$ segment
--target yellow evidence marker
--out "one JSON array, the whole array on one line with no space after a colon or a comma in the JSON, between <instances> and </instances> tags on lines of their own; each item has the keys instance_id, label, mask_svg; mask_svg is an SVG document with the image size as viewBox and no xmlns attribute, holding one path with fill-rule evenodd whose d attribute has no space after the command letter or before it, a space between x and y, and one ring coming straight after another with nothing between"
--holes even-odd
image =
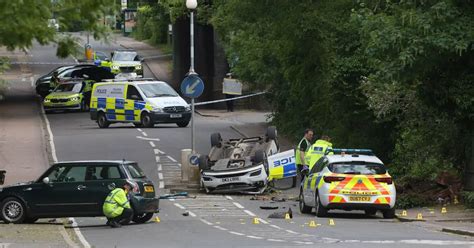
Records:
<instances>
[{"instance_id":1,"label":"yellow evidence marker","mask_svg":"<svg viewBox=\"0 0 474 248\"><path fill-rule=\"evenodd\" d=\"M446 214L447 212L446 206L445 208L444 206L441 210L442 215L443 214Z\"/></svg>"},{"instance_id":2,"label":"yellow evidence marker","mask_svg":"<svg viewBox=\"0 0 474 248\"><path fill-rule=\"evenodd\" d=\"M329 225L331 226L335 226L335 223L333 219L329 219Z\"/></svg>"},{"instance_id":3,"label":"yellow evidence marker","mask_svg":"<svg viewBox=\"0 0 474 248\"><path fill-rule=\"evenodd\" d=\"M311 222L310 220L309 227L317 227L316 223L313 219Z\"/></svg>"},{"instance_id":4,"label":"yellow evidence marker","mask_svg":"<svg viewBox=\"0 0 474 248\"><path fill-rule=\"evenodd\" d=\"M160 223L161 221L159 217L157 217L159 216L155 217L154 221L157 223Z\"/></svg>"},{"instance_id":5,"label":"yellow evidence marker","mask_svg":"<svg viewBox=\"0 0 474 248\"><path fill-rule=\"evenodd\" d=\"M401 216L406 217L407 215L407 211L405 210L403 210Z\"/></svg>"},{"instance_id":6,"label":"yellow evidence marker","mask_svg":"<svg viewBox=\"0 0 474 248\"><path fill-rule=\"evenodd\" d=\"M423 218L421 213L418 213L417 216L417 220L422 220Z\"/></svg>"},{"instance_id":7,"label":"yellow evidence marker","mask_svg":"<svg viewBox=\"0 0 474 248\"><path fill-rule=\"evenodd\" d=\"M286 213L285 216L285 220L290 220L291 219L289 213Z\"/></svg>"},{"instance_id":8,"label":"yellow evidence marker","mask_svg":"<svg viewBox=\"0 0 474 248\"><path fill-rule=\"evenodd\" d=\"M254 218L253 220L253 224L260 224L259 218Z\"/></svg>"}]
</instances>

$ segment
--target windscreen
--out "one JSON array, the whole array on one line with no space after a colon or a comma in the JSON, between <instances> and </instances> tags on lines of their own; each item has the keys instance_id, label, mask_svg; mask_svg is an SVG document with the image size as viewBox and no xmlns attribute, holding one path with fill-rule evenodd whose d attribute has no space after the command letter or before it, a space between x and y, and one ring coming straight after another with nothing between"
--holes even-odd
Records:
<instances>
[{"instance_id":1,"label":"windscreen","mask_svg":"<svg viewBox=\"0 0 474 248\"><path fill-rule=\"evenodd\" d=\"M128 164L127 167L128 171L129 171L132 178L144 178L146 177L143 171L139 168L137 164Z\"/></svg>"},{"instance_id":2,"label":"windscreen","mask_svg":"<svg viewBox=\"0 0 474 248\"><path fill-rule=\"evenodd\" d=\"M81 91L82 87L82 83L78 83L74 84L62 84L58 86L55 90L55 92L72 92L79 93Z\"/></svg>"},{"instance_id":3,"label":"windscreen","mask_svg":"<svg viewBox=\"0 0 474 248\"><path fill-rule=\"evenodd\" d=\"M137 53L135 52L115 52L113 57L113 61L134 61L134 60L137 55Z\"/></svg>"},{"instance_id":4,"label":"windscreen","mask_svg":"<svg viewBox=\"0 0 474 248\"><path fill-rule=\"evenodd\" d=\"M144 94L145 94L147 98L160 97L175 97L179 95L168 85L164 83L151 83L149 84L143 84L139 85L139 87Z\"/></svg>"},{"instance_id":5,"label":"windscreen","mask_svg":"<svg viewBox=\"0 0 474 248\"><path fill-rule=\"evenodd\" d=\"M366 175L370 175L385 174L386 172L385 166L383 164L371 163L358 161L354 161L352 162L336 163L330 164L329 163L328 168L331 172L341 174L349 174Z\"/></svg>"}]
</instances>

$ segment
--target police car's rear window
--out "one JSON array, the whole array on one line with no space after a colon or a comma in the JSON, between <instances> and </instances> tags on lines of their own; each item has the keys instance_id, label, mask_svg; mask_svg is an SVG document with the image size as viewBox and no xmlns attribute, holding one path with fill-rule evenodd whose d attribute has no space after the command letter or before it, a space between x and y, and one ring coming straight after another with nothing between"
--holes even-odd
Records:
<instances>
[{"instance_id":1,"label":"police car's rear window","mask_svg":"<svg viewBox=\"0 0 474 248\"><path fill-rule=\"evenodd\" d=\"M385 174L386 172L385 166L383 164L371 163L357 161L355 162L334 163L328 165L328 168L331 172L341 174L355 174L368 175Z\"/></svg>"},{"instance_id":2,"label":"police car's rear window","mask_svg":"<svg viewBox=\"0 0 474 248\"><path fill-rule=\"evenodd\" d=\"M127 167L128 171L129 171L132 178L144 178L145 176L145 175L141 169L139 168L137 164L128 164Z\"/></svg>"}]
</instances>

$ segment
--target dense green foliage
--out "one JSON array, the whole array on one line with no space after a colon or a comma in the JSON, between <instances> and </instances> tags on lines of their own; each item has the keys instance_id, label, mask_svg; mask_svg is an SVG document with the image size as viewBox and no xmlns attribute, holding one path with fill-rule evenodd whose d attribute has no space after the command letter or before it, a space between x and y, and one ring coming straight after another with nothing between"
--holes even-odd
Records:
<instances>
[{"instance_id":1,"label":"dense green foliage","mask_svg":"<svg viewBox=\"0 0 474 248\"><path fill-rule=\"evenodd\" d=\"M24 0L20 1L0 1L0 16L2 16L2 25L0 25L0 45L5 46L9 49L25 49L31 47L33 42L36 41L42 44L53 42L58 44L58 57L64 57L75 51L74 44L74 37L67 35L58 35L53 27L49 27L48 19L57 18L62 30L66 30L79 22L84 29L90 31L97 38L104 38L106 34L106 28L98 22L99 18L103 17L105 13L110 12L110 6L113 6L113 0L83 0L79 1L71 0L59 0L55 1L47 0Z\"/></svg>"},{"instance_id":2,"label":"dense green foliage","mask_svg":"<svg viewBox=\"0 0 474 248\"><path fill-rule=\"evenodd\" d=\"M144 6L138 8L136 29L134 31L134 37L140 40L146 40L152 44L162 44L167 42L168 29L168 25L170 22L170 18L167 11L165 11L164 7L156 2L155 4L144 5Z\"/></svg>"},{"instance_id":3,"label":"dense green foliage","mask_svg":"<svg viewBox=\"0 0 474 248\"><path fill-rule=\"evenodd\" d=\"M347 0L325 1L266 1L222 0L215 1L212 23L221 35L234 73L243 80L257 87L268 89L270 93L269 98L274 108L274 120L281 130L297 137L305 127L314 127L317 134L326 133L333 137L334 145L340 147L362 147L373 148L385 161L390 162L393 174L400 176L409 174L424 178L433 178L439 170L453 168L462 169L467 162L465 152L468 147L474 110L474 66L474 6L472 2L459 0L423 1L357 1Z\"/></svg>"}]
</instances>

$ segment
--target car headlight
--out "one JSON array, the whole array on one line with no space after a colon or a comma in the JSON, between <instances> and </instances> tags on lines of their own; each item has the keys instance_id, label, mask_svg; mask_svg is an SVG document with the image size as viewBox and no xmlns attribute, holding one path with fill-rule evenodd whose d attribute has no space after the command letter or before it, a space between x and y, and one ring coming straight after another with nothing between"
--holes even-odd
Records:
<instances>
[{"instance_id":1,"label":"car headlight","mask_svg":"<svg viewBox=\"0 0 474 248\"><path fill-rule=\"evenodd\" d=\"M113 64L112 69L117 70L119 69L119 66L115 65L114 66Z\"/></svg>"},{"instance_id":2,"label":"car headlight","mask_svg":"<svg viewBox=\"0 0 474 248\"><path fill-rule=\"evenodd\" d=\"M141 65L137 65L136 64L135 69L139 69L138 70L142 68L142 66Z\"/></svg>"},{"instance_id":3,"label":"car headlight","mask_svg":"<svg viewBox=\"0 0 474 248\"><path fill-rule=\"evenodd\" d=\"M47 98L45 98L44 101L44 103L49 103L51 100Z\"/></svg>"},{"instance_id":4,"label":"car headlight","mask_svg":"<svg viewBox=\"0 0 474 248\"><path fill-rule=\"evenodd\" d=\"M162 108L158 107L152 107L152 112L163 112Z\"/></svg>"},{"instance_id":5,"label":"car headlight","mask_svg":"<svg viewBox=\"0 0 474 248\"><path fill-rule=\"evenodd\" d=\"M185 111L191 111L191 107L189 105L185 107Z\"/></svg>"},{"instance_id":6,"label":"car headlight","mask_svg":"<svg viewBox=\"0 0 474 248\"><path fill-rule=\"evenodd\" d=\"M70 101L78 101L79 99L79 97L74 97L70 98Z\"/></svg>"}]
</instances>

